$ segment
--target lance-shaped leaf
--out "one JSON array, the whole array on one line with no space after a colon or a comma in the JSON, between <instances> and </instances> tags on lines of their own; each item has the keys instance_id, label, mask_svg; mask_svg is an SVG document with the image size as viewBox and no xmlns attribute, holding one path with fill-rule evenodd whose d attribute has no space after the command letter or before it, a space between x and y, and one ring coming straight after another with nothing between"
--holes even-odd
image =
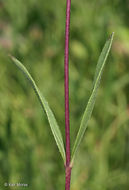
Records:
<instances>
[{"instance_id":1,"label":"lance-shaped leaf","mask_svg":"<svg viewBox=\"0 0 129 190\"><path fill-rule=\"evenodd\" d=\"M72 154L71 165L72 165L76 152L79 146L86 129L87 125L92 113L94 106L97 94L98 86L99 88L100 81L104 66L105 66L106 60L108 56L109 52L110 51L113 39L114 34L113 32L110 38L109 38L105 44L105 45L101 53L98 61L94 78L93 87L91 95L88 102L82 118L80 127L76 138L72 152Z\"/></svg>"},{"instance_id":2,"label":"lance-shaped leaf","mask_svg":"<svg viewBox=\"0 0 129 190\"><path fill-rule=\"evenodd\" d=\"M66 158L64 146L63 139L58 125L54 115L48 104L48 103L44 97L41 93L36 84L34 80L30 74L27 70L23 65L22 63L12 56L10 56L12 60L18 68L22 71L25 76L29 81L35 92L44 111L45 111L48 118L49 123L51 128L51 130L54 136L55 140L60 152L64 162L65 164Z\"/></svg>"}]
</instances>

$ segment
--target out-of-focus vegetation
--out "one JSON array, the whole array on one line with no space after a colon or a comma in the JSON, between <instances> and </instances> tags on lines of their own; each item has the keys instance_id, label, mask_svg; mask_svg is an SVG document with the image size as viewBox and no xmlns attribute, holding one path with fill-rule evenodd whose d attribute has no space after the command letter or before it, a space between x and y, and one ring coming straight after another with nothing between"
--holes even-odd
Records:
<instances>
[{"instance_id":1,"label":"out-of-focus vegetation","mask_svg":"<svg viewBox=\"0 0 129 190\"><path fill-rule=\"evenodd\" d=\"M34 190L53 190L64 189L64 167L49 127L45 114L43 114L38 102L31 88L23 76L11 62L7 56L9 52L14 55L23 62L37 82L39 87L45 96L55 114L64 136L64 86L63 82L64 72L63 60L64 56L64 39L65 17L65 1L53 0L26 0L1 0L0 3L0 190L9 189L25 189L21 187L4 187L4 182L17 183L17 182L30 184L26 189ZM72 147L80 123L81 117L88 99L92 85L93 77L98 57L105 42L108 36L114 31L115 35L112 51L108 59L108 63L103 74L101 85L94 111L84 138L73 169L72 178L71 190L129 190L129 184L129 97L128 93L129 87L129 15L129 4L128 0L91 0L72 0L71 21L70 48L70 108L71 130L71 145Z\"/></svg>"}]
</instances>

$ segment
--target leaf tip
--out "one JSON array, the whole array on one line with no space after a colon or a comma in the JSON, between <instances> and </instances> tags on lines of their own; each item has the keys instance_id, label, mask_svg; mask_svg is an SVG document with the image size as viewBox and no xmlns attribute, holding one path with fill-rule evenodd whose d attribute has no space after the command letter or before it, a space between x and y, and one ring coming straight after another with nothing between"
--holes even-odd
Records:
<instances>
[{"instance_id":1,"label":"leaf tip","mask_svg":"<svg viewBox=\"0 0 129 190\"><path fill-rule=\"evenodd\" d=\"M8 54L8 57L12 60L14 61L15 59L15 57L10 54Z\"/></svg>"},{"instance_id":2,"label":"leaf tip","mask_svg":"<svg viewBox=\"0 0 129 190\"><path fill-rule=\"evenodd\" d=\"M113 39L115 31L114 33L113 31L109 38L109 40Z\"/></svg>"}]
</instances>

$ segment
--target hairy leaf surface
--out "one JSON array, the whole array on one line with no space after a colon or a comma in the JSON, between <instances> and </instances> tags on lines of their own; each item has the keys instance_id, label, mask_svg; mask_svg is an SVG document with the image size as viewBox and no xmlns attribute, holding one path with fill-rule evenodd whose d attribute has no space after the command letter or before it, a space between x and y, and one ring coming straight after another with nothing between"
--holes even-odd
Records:
<instances>
[{"instance_id":1,"label":"hairy leaf surface","mask_svg":"<svg viewBox=\"0 0 129 190\"><path fill-rule=\"evenodd\" d=\"M104 66L105 66L106 60L108 56L109 52L110 51L113 39L114 34L113 32L110 38L109 38L105 44L105 45L100 55L96 68L96 70L94 78L93 87L92 92L87 104L86 108L84 112L84 114L82 118L80 127L75 141L72 153L71 165L72 164L77 150L80 144L87 127L88 122L91 116L94 106L97 94L97 92L100 82Z\"/></svg>"},{"instance_id":2,"label":"hairy leaf surface","mask_svg":"<svg viewBox=\"0 0 129 190\"><path fill-rule=\"evenodd\" d=\"M48 104L48 103L43 95L41 95L41 93L36 84L34 80L28 71L22 63L12 56L10 56L13 61L17 67L21 70L27 79L28 79L36 94L43 109L46 113L50 126L52 132L54 136L55 140L60 152L64 162L65 164L66 158L64 146L63 139L58 125L54 115Z\"/></svg>"}]
</instances>

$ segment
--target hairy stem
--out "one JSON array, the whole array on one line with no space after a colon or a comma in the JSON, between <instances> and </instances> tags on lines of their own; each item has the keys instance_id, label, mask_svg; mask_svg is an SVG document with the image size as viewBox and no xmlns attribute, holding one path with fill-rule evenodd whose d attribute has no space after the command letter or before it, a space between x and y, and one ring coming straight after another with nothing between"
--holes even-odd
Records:
<instances>
[{"instance_id":1,"label":"hairy stem","mask_svg":"<svg viewBox=\"0 0 129 190\"><path fill-rule=\"evenodd\" d=\"M65 190L70 190L70 186L71 176L71 172L72 168L70 167L66 167L65 172Z\"/></svg>"},{"instance_id":2,"label":"hairy stem","mask_svg":"<svg viewBox=\"0 0 129 190\"><path fill-rule=\"evenodd\" d=\"M70 190L70 182L71 176L70 159L70 132L69 115L69 39L70 23L70 14L71 4L71 0L67 0L66 7L66 18L65 35L65 53L64 64L65 80L65 128L66 144L66 166L65 173L66 177L65 190Z\"/></svg>"}]
</instances>

